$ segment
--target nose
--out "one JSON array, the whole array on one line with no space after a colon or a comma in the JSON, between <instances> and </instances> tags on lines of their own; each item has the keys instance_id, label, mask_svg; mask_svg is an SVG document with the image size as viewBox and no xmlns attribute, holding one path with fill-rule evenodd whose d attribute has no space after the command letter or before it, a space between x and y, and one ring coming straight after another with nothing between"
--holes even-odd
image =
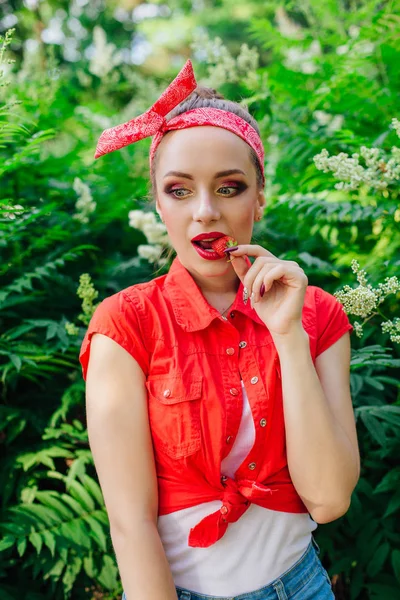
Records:
<instances>
[{"instance_id":1,"label":"nose","mask_svg":"<svg viewBox=\"0 0 400 600\"><path fill-rule=\"evenodd\" d=\"M194 204L194 208L193 219L197 221L201 221L205 223L213 221L219 220L220 216L220 213L217 200L213 198L211 194L207 191L203 191L205 192L199 194L198 201Z\"/></svg>"}]
</instances>

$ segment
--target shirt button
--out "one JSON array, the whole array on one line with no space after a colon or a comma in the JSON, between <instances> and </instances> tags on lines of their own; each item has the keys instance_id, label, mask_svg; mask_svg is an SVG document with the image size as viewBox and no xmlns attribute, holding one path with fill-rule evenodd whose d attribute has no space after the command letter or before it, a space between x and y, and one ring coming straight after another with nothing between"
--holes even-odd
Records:
<instances>
[{"instance_id":1,"label":"shirt button","mask_svg":"<svg viewBox=\"0 0 400 600\"><path fill-rule=\"evenodd\" d=\"M228 348L227 347L226 352L228 355L233 355L235 351L234 348Z\"/></svg>"},{"instance_id":2,"label":"shirt button","mask_svg":"<svg viewBox=\"0 0 400 600\"><path fill-rule=\"evenodd\" d=\"M226 321L228 320L226 316L222 315L221 318Z\"/></svg>"},{"instance_id":3,"label":"shirt button","mask_svg":"<svg viewBox=\"0 0 400 600\"><path fill-rule=\"evenodd\" d=\"M267 423L267 420L264 418L263 417L260 421L260 425L261 427L265 427Z\"/></svg>"},{"instance_id":4,"label":"shirt button","mask_svg":"<svg viewBox=\"0 0 400 600\"><path fill-rule=\"evenodd\" d=\"M258 381L258 377L256 376L254 377L252 377L251 380L251 384L256 384Z\"/></svg>"},{"instance_id":5,"label":"shirt button","mask_svg":"<svg viewBox=\"0 0 400 600\"><path fill-rule=\"evenodd\" d=\"M221 478L221 482L223 483L227 480L227 476L226 475L222 475Z\"/></svg>"},{"instance_id":6,"label":"shirt button","mask_svg":"<svg viewBox=\"0 0 400 600\"><path fill-rule=\"evenodd\" d=\"M163 393L163 395L166 399L167 398L171 396L171 391L170 389L166 389Z\"/></svg>"},{"instance_id":7,"label":"shirt button","mask_svg":"<svg viewBox=\"0 0 400 600\"><path fill-rule=\"evenodd\" d=\"M240 341L242 342L239 342L239 347L241 348L245 348L247 345L248 344L244 341Z\"/></svg>"},{"instance_id":8,"label":"shirt button","mask_svg":"<svg viewBox=\"0 0 400 600\"><path fill-rule=\"evenodd\" d=\"M226 439L226 443L229 444L230 444L233 438L233 436L229 435Z\"/></svg>"},{"instance_id":9,"label":"shirt button","mask_svg":"<svg viewBox=\"0 0 400 600\"><path fill-rule=\"evenodd\" d=\"M230 317L233 318L234 318L235 314L234 316L234 312L233 310L230 314Z\"/></svg>"},{"instance_id":10,"label":"shirt button","mask_svg":"<svg viewBox=\"0 0 400 600\"><path fill-rule=\"evenodd\" d=\"M253 462L249 464L248 467L250 470L254 470L256 467L256 463Z\"/></svg>"},{"instance_id":11,"label":"shirt button","mask_svg":"<svg viewBox=\"0 0 400 600\"><path fill-rule=\"evenodd\" d=\"M227 514L229 510L227 506L223 505L220 509L220 512L225 515L226 514Z\"/></svg>"},{"instance_id":12,"label":"shirt button","mask_svg":"<svg viewBox=\"0 0 400 600\"><path fill-rule=\"evenodd\" d=\"M238 395L238 390L235 388L231 388L230 390L230 394L234 396Z\"/></svg>"}]
</instances>

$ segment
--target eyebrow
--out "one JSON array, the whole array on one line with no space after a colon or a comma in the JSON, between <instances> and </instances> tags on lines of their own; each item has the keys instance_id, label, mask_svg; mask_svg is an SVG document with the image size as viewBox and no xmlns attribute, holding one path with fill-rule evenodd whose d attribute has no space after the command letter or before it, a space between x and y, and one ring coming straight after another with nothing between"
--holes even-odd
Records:
<instances>
[{"instance_id":1,"label":"eyebrow","mask_svg":"<svg viewBox=\"0 0 400 600\"><path fill-rule=\"evenodd\" d=\"M221 171L216 173L214 177L217 178L234 174L241 174L245 175L247 174L243 171L239 169L231 169L229 170ZM179 177L183 177L191 180L195 179L189 174L177 171L170 171L164 175L164 178L171 175Z\"/></svg>"}]
</instances>

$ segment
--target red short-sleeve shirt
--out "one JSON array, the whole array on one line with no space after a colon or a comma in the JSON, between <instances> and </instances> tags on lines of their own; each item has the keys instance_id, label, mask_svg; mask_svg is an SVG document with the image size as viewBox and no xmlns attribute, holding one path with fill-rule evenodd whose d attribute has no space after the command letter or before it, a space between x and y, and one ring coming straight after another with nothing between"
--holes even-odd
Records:
<instances>
[{"instance_id":1,"label":"red short-sleeve shirt","mask_svg":"<svg viewBox=\"0 0 400 600\"><path fill-rule=\"evenodd\" d=\"M101 333L111 338L125 349L139 364L146 376L149 369L149 356L143 342L143 336L137 314L129 294L123 290L115 294L104 299L97 307L92 317L81 346L79 359L81 363L83 377L86 382L88 362L89 362L91 337L95 333Z\"/></svg>"},{"instance_id":2,"label":"red short-sleeve shirt","mask_svg":"<svg viewBox=\"0 0 400 600\"><path fill-rule=\"evenodd\" d=\"M149 416L159 488L159 515L166 514L204 502L221 499L223 509L208 516L190 531L188 542L191 546L209 546L221 538L230 523L238 520L252 502L273 510L289 512L308 512L292 483L287 464L281 378L279 356L268 329L249 304L243 303L241 282L228 316L224 317L208 303L189 272L176 257L168 273L145 283L135 284L105 299L97 308L91 320L81 347L80 359L85 380L89 358L91 337L96 331L108 335L129 352L141 367L146 377ZM341 304L333 295L316 286L307 286L301 322L309 337L312 360L353 328ZM242 412L241 379L245 386L254 419L256 433L254 447L237 470L233 479L221 479L220 463L229 452L239 428Z\"/></svg>"}]
</instances>

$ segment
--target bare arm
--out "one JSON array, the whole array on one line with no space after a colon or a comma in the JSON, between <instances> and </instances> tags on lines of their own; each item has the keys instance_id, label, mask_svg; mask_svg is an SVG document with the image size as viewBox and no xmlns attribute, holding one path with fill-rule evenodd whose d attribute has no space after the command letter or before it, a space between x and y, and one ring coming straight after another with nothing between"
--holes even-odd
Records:
<instances>
[{"instance_id":1,"label":"bare arm","mask_svg":"<svg viewBox=\"0 0 400 600\"><path fill-rule=\"evenodd\" d=\"M277 345L281 366L288 463L290 473L296 489L316 523L326 523L337 519L347 512L350 503L351 495L358 481L360 470L360 461L356 430L350 392L350 337L348 333L343 335L339 340L317 357L315 368L312 361L307 333L300 326L290 334L275 341Z\"/></svg>"},{"instance_id":2,"label":"bare arm","mask_svg":"<svg viewBox=\"0 0 400 600\"><path fill-rule=\"evenodd\" d=\"M176 600L177 596L169 565L157 529L158 500L157 481L147 408L147 394L143 372L133 357L113 340L102 334L93 334L91 351L86 383L86 408L89 440L110 523L110 531L123 586L127 600Z\"/></svg>"}]
</instances>

